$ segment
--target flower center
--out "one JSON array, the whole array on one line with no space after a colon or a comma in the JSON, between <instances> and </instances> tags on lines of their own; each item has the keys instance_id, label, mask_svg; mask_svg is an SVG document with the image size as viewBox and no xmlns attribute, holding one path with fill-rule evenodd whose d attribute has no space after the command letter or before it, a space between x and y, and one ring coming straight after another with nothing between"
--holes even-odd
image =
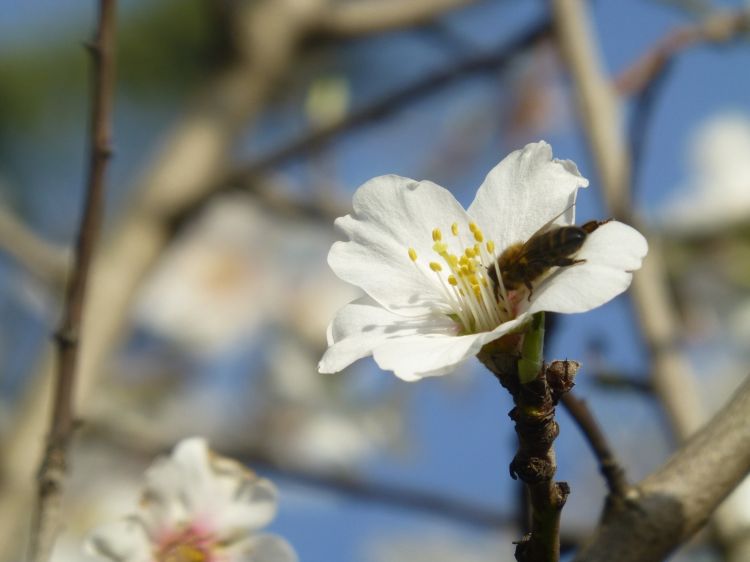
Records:
<instances>
[{"instance_id":1,"label":"flower center","mask_svg":"<svg viewBox=\"0 0 750 562\"><path fill-rule=\"evenodd\" d=\"M429 262L429 268L436 276L449 308L448 314L461 325L463 334L490 331L502 323L512 318L513 314L498 265L495 244L492 240L485 241L482 231L473 221L468 225L475 244L464 247L459 241L459 227L456 222L451 225L451 233L459 245L459 253L450 253L448 243L444 241L442 231L438 228L433 229L432 234L433 243L432 249L439 259ZM408 248L408 255L416 266L418 257L414 248ZM498 280L497 286L488 273L491 269L495 272Z\"/></svg>"},{"instance_id":2,"label":"flower center","mask_svg":"<svg viewBox=\"0 0 750 562\"><path fill-rule=\"evenodd\" d=\"M211 534L190 526L182 530L166 536L160 543L156 550L155 556L156 562L215 562L215 557L213 556L215 541Z\"/></svg>"}]
</instances>

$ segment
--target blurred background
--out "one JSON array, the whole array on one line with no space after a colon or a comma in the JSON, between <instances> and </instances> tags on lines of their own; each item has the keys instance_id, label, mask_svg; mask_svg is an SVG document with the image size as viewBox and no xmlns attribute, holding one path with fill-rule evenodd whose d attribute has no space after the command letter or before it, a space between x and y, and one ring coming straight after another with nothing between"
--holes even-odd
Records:
<instances>
[{"instance_id":1,"label":"blurred background","mask_svg":"<svg viewBox=\"0 0 750 562\"><path fill-rule=\"evenodd\" d=\"M410 384L378 370L370 358L335 376L316 373L328 322L359 292L336 279L326 265L334 218L349 211L353 190L371 177L391 172L444 185L466 206L489 169L510 151L542 138L552 144L556 157L572 159L593 184L578 197L579 221L610 217L577 111L576 95L555 42L549 5L540 1L500 0L413 2L418 17L404 17L404 3L388 0L123 0L119 7L115 131L104 234L88 305L78 404L83 424L75 440L66 509L68 525L55 553L54 562L89 560L80 551L81 539L92 526L126 513L137 504L141 473L151 460L185 436L204 435L218 452L238 457L281 487L280 513L270 529L292 542L303 561L509 561L524 518L522 494L507 469L515 448L510 398L476 361L447 377ZM746 24L719 41L699 39L674 48L665 67L639 87L627 86L627 71L678 29L692 29L727 13L742 15L748 3L701 0L590 3L598 53L623 102L620 124L631 148L634 212L662 251L670 306L680 323L673 347L690 363L701 402L696 424L723 404L746 372L750 323L750 44ZM89 81L83 42L90 38L95 12L94 2L1 0L0 5L0 319L0 561L15 562L25 543L31 486L48 417L49 338L59 319L61 293L80 214L83 190ZM646 339L627 293L591 313L557 318L549 333L545 356L581 360L575 393L589 402L633 482L663 463L681 437L652 384L653 344ZM568 549L585 538L598 519L606 490L588 446L566 412L559 408L558 476L573 488L563 514L563 541ZM750 501L738 498L728 526L715 523L674 556L675 561L743 560L750 537Z\"/></svg>"}]
</instances>

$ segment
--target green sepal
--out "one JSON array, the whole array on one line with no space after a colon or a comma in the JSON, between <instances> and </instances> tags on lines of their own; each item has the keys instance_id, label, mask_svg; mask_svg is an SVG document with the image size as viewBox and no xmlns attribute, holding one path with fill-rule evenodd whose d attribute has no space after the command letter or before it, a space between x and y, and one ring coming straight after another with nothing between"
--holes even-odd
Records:
<instances>
[{"instance_id":1,"label":"green sepal","mask_svg":"<svg viewBox=\"0 0 750 562\"><path fill-rule=\"evenodd\" d=\"M533 315L530 327L524 336L521 353L521 357L518 361L518 369L520 384L526 384L536 379L542 367L543 363L544 327L545 321L544 312L539 312Z\"/></svg>"}]
</instances>

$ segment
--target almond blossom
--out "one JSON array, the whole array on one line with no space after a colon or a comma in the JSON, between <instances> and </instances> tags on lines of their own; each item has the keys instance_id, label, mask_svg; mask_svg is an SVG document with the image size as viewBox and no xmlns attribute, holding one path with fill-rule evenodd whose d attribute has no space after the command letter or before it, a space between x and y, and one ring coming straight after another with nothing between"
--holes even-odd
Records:
<instances>
[{"instance_id":1,"label":"almond blossom","mask_svg":"<svg viewBox=\"0 0 750 562\"><path fill-rule=\"evenodd\" d=\"M327 262L338 277L363 289L366 295L340 310L328 329L328 348L318 367L323 373L337 372L360 358L372 355L379 366L408 381L449 373L488 343L514 332L524 331L533 313L544 311L567 313L583 312L600 306L627 289L648 250L645 238L632 227L610 220L592 231L575 254L575 265L551 268L533 282L531 292L525 285L506 290L496 261L506 248L526 241L540 230L574 224L577 190L589 184L572 161L553 159L550 145L538 141L510 154L491 170L466 211L449 191L429 181L418 181L394 175L377 177L360 186L353 197L353 212L336 220L335 225L349 240L333 243Z\"/></svg>"},{"instance_id":2,"label":"almond blossom","mask_svg":"<svg viewBox=\"0 0 750 562\"><path fill-rule=\"evenodd\" d=\"M190 438L179 443L170 457L157 460L146 472L146 484L139 511L125 519L96 528L87 541L87 551L115 562L294 562L298 559L291 547L280 537L255 532L272 521L276 511L276 490L271 482L258 476L233 460L215 455L202 438Z\"/></svg>"}]
</instances>

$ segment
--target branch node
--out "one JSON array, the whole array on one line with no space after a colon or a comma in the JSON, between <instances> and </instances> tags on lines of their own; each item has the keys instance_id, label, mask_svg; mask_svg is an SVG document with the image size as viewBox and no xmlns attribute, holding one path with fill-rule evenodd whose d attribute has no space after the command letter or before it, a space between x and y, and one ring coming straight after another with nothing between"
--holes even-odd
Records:
<instances>
[{"instance_id":1,"label":"branch node","mask_svg":"<svg viewBox=\"0 0 750 562\"><path fill-rule=\"evenodd\" d=\"M70 329L60 329L54 333L54 339L58 345L62 348L72 348L77 346L80 340L78 331Z\"/></svg>"}]
</instances>

